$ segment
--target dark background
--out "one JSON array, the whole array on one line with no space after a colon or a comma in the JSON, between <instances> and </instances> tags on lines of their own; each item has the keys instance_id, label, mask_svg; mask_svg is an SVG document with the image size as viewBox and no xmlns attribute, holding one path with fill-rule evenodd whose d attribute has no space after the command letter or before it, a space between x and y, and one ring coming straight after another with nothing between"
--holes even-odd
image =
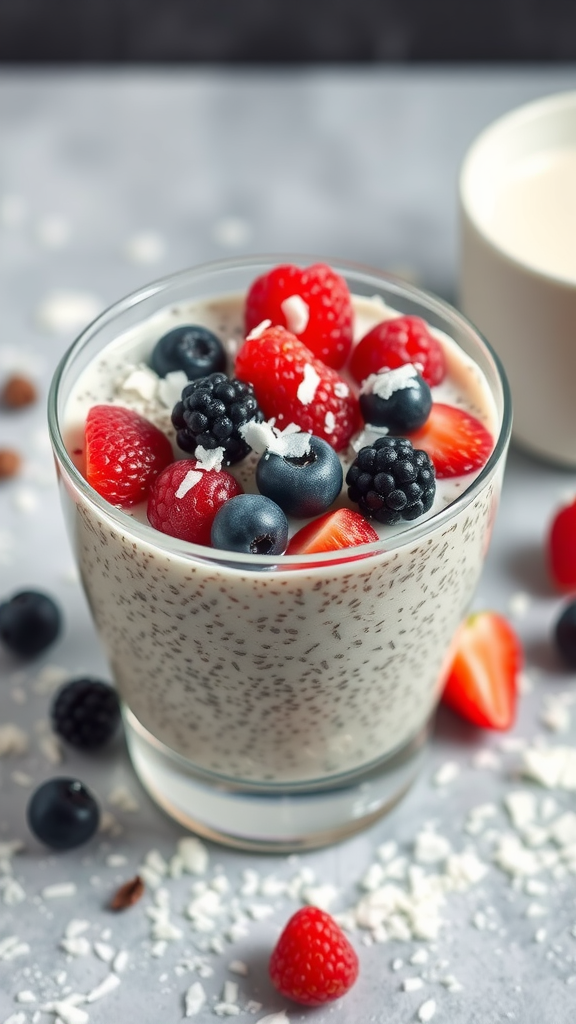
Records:
<instances>
[{"instance_id":1,"label":"dark background","mask_svg":"<svg viewBox=\"0 0 576 1024\"><path fill-rule=\"evenodd\" d=\"M0 0L0 62L209 62L264 63L414 61L562 61L576 59L576 0L75 0L73 0Z\"/></svg>"}]
</instances>

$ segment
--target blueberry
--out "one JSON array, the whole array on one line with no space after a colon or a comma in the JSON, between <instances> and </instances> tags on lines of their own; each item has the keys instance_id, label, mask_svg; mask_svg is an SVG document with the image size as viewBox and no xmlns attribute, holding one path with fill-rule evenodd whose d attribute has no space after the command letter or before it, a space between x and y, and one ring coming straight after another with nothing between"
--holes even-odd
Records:
<instances>
[{"instance_id":1,"label":"blueberry","mask_svg":"<svg viewBox=\"0 0 576 1024\"><path fill-rule=\"evenodd\" d=\"M56 777L47 781L37 788L28 803L27 814L29 827L41 842L54 849L63 850L71 849L88 841L97 832L100 816L97 801L83 783L76 779Z\"/></svg>"},{"instance_id":2,"label":"blueberry","mask_svg":"<svg viewBox=\"0 0 576 1024\"><path fill-rule=\"evenodd\" d=\"M120 719L120 706L115 690L107 683L91 678L77 678L63 685L57 693L52 704L51 715L54 731L73 746L82 749L97 749L110 741L117 729Z\"/></svg>"},{"instance_id":3,"label":"blueberry","mask_svg":"<svg viewBox=\"0 0 576 1024\"><path fill-rule=\"evenodd\" d=\"M214 519L211 532L211 542L213 546L220 549L254 554L273 555L281 554L285 551L288 540L288 524L285 514L277 504L263 495L249 494L240 494L228 500L219 510Z\"/></svg>"},{"instance_id":4,"label":"blueberry","mask_svg":"<svg viewBox=\"0 0 576 1024\"><path fill-rule=\"evenodd\" d=\"M430 387L421 375L415 371L410 363L393 370L382 371L368 384L368 390L361 394L359 399L362 414L366 423L381 427L385 427L393 434L401 435L417 429L425 423L429 416L432 405L432 396Z\"/></svg>"},{"instance_id":5,"label":"blueberry","mask_svg":"<svg viewBox=\"0 0 576 1024\"><path fill-rule=\"evenodd\" d=\"M267 450L258 462L256 474L257 486L261 493L276 502L286 514L298 518L309 518L325 512L340 493L343 481L343 473L341 463L334 449L323 439L310 435L308 453L300 457L284 456Z\"/></svg>"},{"instance_id":6,"label":"blueberry","mask_svg":"<svg viewBox=\"0 0 576 1024\"><path fill-rule=\"evenodd\" d=\"M555 639L558 650L562 658L569 667L576 668L576 601L572 601L564 606L563 610L555 625Z\"/></svg>"},{"instance_id":7,"label":"blueberry","mask_svg":"<svg viewBox=\"0 0 576 1024\"><path fill-rule=\"evenodd\" d=\"M159 376L164 377L170 372L184 370L189 380L195 380L216 372L224 370L226 363L226 355L223 345L217 336L202 326L194 325L185 325L173 329L159 339L154 348L151 357L151 366Z\"/></svg>"},{"instance_id":8,"label":"blueberry","mask_svg":"<svg viewBox=\"0 0 576 1024\"><path fill-rule=\"evenodd\" d=\"M23 591L13 596L10 600L0 604L0 638L11 651L23 657L31 657L40 653L54 641L60 632L61 624L61 612L51 597L43 593L35 591Z\"/></svg>"}]
</instances>

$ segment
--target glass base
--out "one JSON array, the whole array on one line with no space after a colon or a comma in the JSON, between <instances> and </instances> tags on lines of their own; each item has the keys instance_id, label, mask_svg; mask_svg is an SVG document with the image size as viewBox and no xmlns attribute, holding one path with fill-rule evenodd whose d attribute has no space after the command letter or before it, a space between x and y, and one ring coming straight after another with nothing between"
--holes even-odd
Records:
<instances>
[{"instance_id":1,"label":"glass base","mask_svg":"<svg viewBox=\"0 0 576 1024\"><path fill-rule=\"evenodd\" d=\"M426 751L431 728L431 719L408 743L385 758L353 772L310 783L262 784L236 781L200 770L153 737L128 709L124 708L125 732L131 760L141 782L151 796L170 816L195 833L222 844L243 850L285 853L324 846L341 840L363 829L388 812L404 794L416 777Z\"/></svg>"}]
</instances>

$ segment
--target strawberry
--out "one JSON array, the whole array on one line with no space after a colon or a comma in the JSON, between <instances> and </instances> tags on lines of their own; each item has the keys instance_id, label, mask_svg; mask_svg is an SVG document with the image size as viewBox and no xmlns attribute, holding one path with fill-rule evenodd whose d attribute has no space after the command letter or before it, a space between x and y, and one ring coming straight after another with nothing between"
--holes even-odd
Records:
<instances>
[{"instance_id":1,"label":"strawberry","mask_svg":"<svg viewBox=\"0 0 576 1024\"><path fill-rule=\"evenodd\" d=\"M422 376L431 387L441 383L446 373L446 365L444 353L440 343L430 332L425 322L420 317L407 315L393 318L376 325L363 337L353 351L350 362L350 371L355 380L360 384L372 373L376 373L383 368L394 369L408 363L420 364Z\"/></svg>"},{"instance_id":2,"label":"strawberry","mask_svg":"<svg viewBox=\"0 0 576 1024\"><path fill-rule=\"evenodd\" d=\"M121 406L105 405L95 405L89 410L85 428L86 458L86 480L106 500L119 507L130 507L144 500L154 479L173 459L172 447L168 438L153 424L135 412Z\"/></svg>"},{"instance_id":3,"label":"strawberry","mask_svg":"<svg viewBox=\"0 0 576 1024\"><path fill-rule=\"evenodd\" d=\"M434 465L437 478L444 478L462 475L480 469L486 462L494 447L494 442L490 433L478 419L469 413L457 407L441 403L433 403L429 418L421 428L406 435L415 447L427 452Z\"/></svg>"},{"instance_id":4,"label":"strawberry","mask_svg":"<svg viewBox=\"0 0 576 1024\"><path fill-rule=\"evenodd\" d=\"M267 318L275 325L286 327L302 341L315 356L331 367L338 369L344 365L351 347L353 332L352 326L353 314L350 293L345 280L324 263L318 263L303 269L290 264L280 265L255 280L248 292L245 311L246 334ZM289 301L297 297L295 302Z\"/></svg>"},{"instance_id":5,"label":"strawberry","mask_svg":"<svg viewBox=\"0 0 576 1024\"><path fill-rule=\"evenodd\" d=\"M334 920L329 914L313 906L306 906L294 914L288 922L277 943L270 960L269 971L272 982L281 994L299 1003L310 1006L318 1006L342 996L351 988L357 978L359 966L357 954L348 940Z\"/></svg>"},{"instance_id":6,"label":"strawberry","mask_svg":"<svg viewBox=\"0 0 576 1024\"><path fill-rule=\"evenodd\" d=\"M379 539L378 534L362 515L347 508L340 508L335 511L324 513L293 534L285 554L305 554L337 550L374 542Z\"/></svg>"},{"instance_id":7,"label":"strawberry","mask_svg":"<svg viewBox=\"0 0 576 1024\"><path fill-rule=\"evenodd\" d=\"M269 327L256 337L246 340L236 357L235 372L239 379L252 384L258 403L266 418L274 417L279 428L283 429L291 423L297 424L301 430L322 438L338 451L346 447L360 420L358 400L338 373L315 357L305 345L283 327Z\"/></svg>"},{"instance_id":8,"label":"strawberry","mask_svg":"<svg viewBox=\"0 0 576 1024\"><path fill-rule=\"evenodd\" d=\"M184 459L175 462L165 468L153 482L148 499L147 514L150 524L156 529L170 536L201 545L210 545L211 527L217 512L228 499L244 492L232 474L222 470L206 470L195 460Z\"/></svg>"},{"instance_id":9,"label":"strawberry","mask_svg":"<svg viewBox=\"0 0 576 1024\"><path fill-rule=\"evenodd\" d=\"M486 611L470 615L460 628L455 641L455 652L442 696L443 702L469 721L478 726L505 731L513 724L516 709L518 676L522 663L522 650L518 637L506 619L494 612Z\"/></svg>"},{"instance_id":10,"label":"strawberry","mask_svg":"<svg viewBox=\"0 0 576 1024\"><path fill-rule=\"evenodd\" d=\"M576 591L576 498L570 503L560 508L555 514L551 524L547 541L547 550L549 569L554 582L561 591Z\"/></svg>"}]
</instances>

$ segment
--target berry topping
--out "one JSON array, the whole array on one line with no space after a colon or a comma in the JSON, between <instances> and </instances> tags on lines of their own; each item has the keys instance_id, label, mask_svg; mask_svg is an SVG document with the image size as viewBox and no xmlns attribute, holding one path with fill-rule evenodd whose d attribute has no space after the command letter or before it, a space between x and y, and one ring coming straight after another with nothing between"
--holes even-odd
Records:
<instances>
[{"instance_id":1,"label":"berry topping","mask_svg":"<svg viewBox=\"0 0 576 1024\"><path fill-rule=\"evenodd\" d=\"M435 402L432 407L426 423L419 429L409 434L413 445L425 450L434 464L437 478L443 478L457 476L478 470L485 464L493 449L494 445L492 436L482 423L472 415L457 407Z\"/></svg>"},{"instance_id":2,"label":"berry topping","mask_svg":"<svg viewBox=\"0 0 576 1024\"><path fill-rule=\"evenodd\" d=\"M269 450L263 454L257 465L256 480L259 491L277 503L286 514L298 518L307 518L325 511L338 496L342 487L343 475L341 463L334 449L323 439L310 435L304 435L307 439L307 451L301 455L281 455ZM300 438L302 434L290 436Z\"/></svg>"},{"instance_id":3,"label":"berry topping","mask_svg":"<svg viewBox=\"0 0 576 1024\"><path fill-rule=\"evenodd\" d=\"M40 653L53 643L61 629L61 613L53 599L44 593L35 591L24 591L16 594L9 600L0 604L0 639L12 652L22 657L32 657Z\"/></svg>"},{"instance_id":4,"label":"berry topping","mask_svg":"<svg viewBox=\"0 0 576 1024\"><path fill-rule=\"evenodd\" d=\"M240 494L227 501L217 513L213 523L211 534L212 545L218 549L265 555L275 555L284 553L288 539L288 525L285 514L277 504L263 495L249 494Z\"/></svg>"},{"instance_id":5,"label":"berry topping","mask_svg":"<svg viewBox=\"0 0 576 1024\"><path fill-rule=\"evenodd\" d=\"M358 975L359 965L356 952L338 925L327 912L312 906L306 906L292 916L280 936L270 959L269 971L272 982L282 995L304 1005L319 1006L342 996L352 987Z\"/></svg>"},{"instance_id":6,"label":"berry topping","mask_svg":"<svg viewBox=\"0 0 576 1024\"><path fill-rule=\"evenodd\" d=\"M407 315L387 320L372 328L360 341L353 351L350 362L350 373L360 385L370 374L377 373L383 368L394 369L407 363L418 364L423 377L430 386L438 385L444 379L446 372L446 362L441 344L430 332L425 322L420 317Z\"/></svg>"},{"instance_id":7,"label":"berry topping","mask_svg":"<svg viewBox=\"0 0 576 1024\"><path fill-rule=\"evenodd\" d=\"M150 362L153 369L162 378L171 372L181 370L185 372L189 380L195 380L225 369L226 357L224 347L217 336L204 327L196 325L185 325L173 329L161 337L153 349Z\"/></svg>"},{"instance_id":8,"label":"berry topping","mask_svg":"<svg viewBox=\"0 0 576 1024\"><path fill-rule=\"evenodd\" d=\"M273 325L284 327L299 338L314 355L327 365L337 369L344 365L351 347L353 314L350 293L345 280L325 264L319 263L302 269L293 265L280 265L255 280L247 295L245 315L246 334L250 332L266 319Z\"/></svg>"},{"instance_id":9,"label":"berry topping","mask_svg":"<svg viewBox=\"0 0 576 1024\"><path fill-rule=\"evenodd\" d=\"M155 477L173 458L172 447L167 437L149 421L132 410L120 406L106 405L95 405L89 411L86 423L86 480L106 500L119 507L130 507L144 500Z\"/></svg>"},{"instance_id":10,"label":"berry topping","mask_svg":"<svg viewBox=\"0 0 576 1024\"><path fill-rule=\"evenodd\" d=\"M360 417L358 402L348 386L335 370L326 366L292 334L281 327L268 327L257 337L247 339L237 355L235 371L242 380L250 381L266 419L274 417L278 426L283 428L293 422L302 430L323 438L337 451L344 449L358 426Z\"/></svg>"},{"instance_id":11,"label":"berry topping","mask_svg":"<svg viewBox=\"0 0 576 1024\"><path fill-rule=\"evenodd\" d=\"M567 591L576 590L576 498L571 503L564 506L555 513L551 525L547 542L548 563L552 578L559 589Z\"/></svg>"},{"instance_id":12,"label":"berry topping","mask_svg":"<svg viewBox=\"0 0 576 1024\"><path fill-rule=\"evenodd\" d=\"M405 365L391 370L382 370L377 374L372 374L364 381L360 398L360 408L366 424L387 428L392 434L404 435L422 426L428 418L432 405L432 396L430 387L412 364Z\"/></svg>"},{"instance_id":13,"label":"berry topping","mask_svg":"<svg viewBox=\"0 0 576 1024\"><path fill-rule=\"evenodd\" d=\"M212 523L217 512L227 500L242 493L242 488L231 474L222 470L205 470L198 461L182 459L169 465L155 480L148 499L147 514L150 524L156 529L170 536L201 545L210 545Z\"/></svg>"},{"instance_id":14,"label":"berry topping","mask_svg":"<svg viewBox=\"0 0 576 1024\"><path fill-rule=\"evenodd\" d=\"M332 512L328 512L304 526L292 536L286 551L286 555L317 553L342 549L375 542L379 539L378 534L361 514L347 508L341 508Z\"/></svg>"},{"instance_id":15,"label":"berry topping","mask_svg":"<svg viewBox=\"0 0 576 1024\"><path fill-rule=\"evenodd\" d=\"M349 498L358 504L364 515L384 524L395 524L405 520L411 521L420 517L432 507L435 493L435 477L434 468L426 452L414 449L408 439L385 436L376 439L373 444L362 448L347 473L346 480Z\"/></svg>"},{"instance_id":16,"label":"berry topping","mask_svg":"<svg viewBox=\"0 0 576 1024\"><path fill-rule=\"evenodd\" d=\"M177 443L182 450L195 454L198 446L210 450L220 447L224 449L223 463L228 466L240 461L249 453L250 448L241 435L240 428L251 420L261 421L263 416L251 385L235 378L230 379L221 373L215 373L195 381L183 389L181 401L176 404L172 413L172 422L177 431Z\"/></svg>"},{"instance_id":17,"label":"berry topping","mask_svg":"<svg viewBox=\"0 0 576 1024\"><path fill-rule=\"evenodd\" d=\"M33 794L28 805L27 812L28 823L31 830L41 842L54 849L65 850L74 848L88 841L97 831L100 818L99 808L95 799L82 782L69 778L54 778L42 784Z\"/></svg>"},{"instance_id":18,"label":"berry topping","mask_svg":"<svg viewBox=\"0 0 576 1024\"><path fill-rule=\"evenodd\" d=\"M512 725L515 717L519 674L523 660L521 646L516 634L507 620L495 612L487 611L470 615L461 626L455 641L455 652L442 697L443 702L464 718L476 725L486 728L505 730Z\"/></svg>"},{"instance_id":19,"label":"berry topping","mask_svg":"<svg viewBox=\"0 0 576 1024\"><path fill-rule=\"evenodd\" d=\"M556 623L554 630L554 634L557 648L564 662L571 668L576 668L576 601L570 601L563 609Z\"/></svg>"},{"instance_id":20,"label":"berry topping","mask_svg":"<svg viewBox=\"0 0 576 1024\"><path fill-rule=\"evenodd\" d=\"M114 689L107 683L91 678L77 678L63 685L57 693L52 705L51 714L53 730L71 745L81 749L96 749L103 746L110 741L118 727L120 719L120 710L118 698Z\"/></svg>"}]
</instances>

